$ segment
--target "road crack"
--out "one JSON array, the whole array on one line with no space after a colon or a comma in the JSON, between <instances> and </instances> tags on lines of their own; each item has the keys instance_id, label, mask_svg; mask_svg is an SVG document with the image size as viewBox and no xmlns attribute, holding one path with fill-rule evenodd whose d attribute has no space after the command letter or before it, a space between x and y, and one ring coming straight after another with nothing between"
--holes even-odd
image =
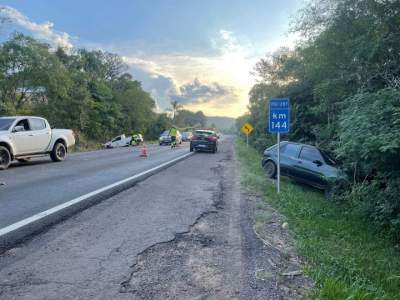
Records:
<instances>
[{"instance_id":1,"label":"road crack","mask_svg":"<svg viewBox=\"0 0 400 300\"><path fill-rule=\"evenodd\" d=\"M224 209L224 192L225 188L220 177L223 166L219 165L212 169L216 177L211 179L217 182L213 195L212 207L198 216L186 231L176 233L172 239L155 244L143 250L137 257L137 261L131 267L132 271L127 280L121 283L120 293L130 293L144 299L156 299L160 297L167 298L174 295L178 295L182 298L201 295L206 296L223 290L222 286L223 278L222 265L212 259L213 249L227 245L210 230L209 218L216 219L219 212Z\"/></svg>"}]
</instances>

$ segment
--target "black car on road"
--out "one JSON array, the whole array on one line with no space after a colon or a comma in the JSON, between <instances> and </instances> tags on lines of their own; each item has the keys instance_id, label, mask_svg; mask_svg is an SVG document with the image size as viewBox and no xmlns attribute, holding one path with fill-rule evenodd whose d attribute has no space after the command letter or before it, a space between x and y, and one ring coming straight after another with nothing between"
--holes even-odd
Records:
<instances>
[{"instance_id":1,"label":"black car on road","mask_svg":"<svg viewBox=\"0 0 400 300\"><path fill-rule=\"evenodd\" d=\"M211 152L216 153L218 149L218 137L215 131L209 130L196 130L193 134L193 135L190 142L190 152L193 152L194 150L199 151L207 151Z\"/></svg>"},{"instance_id":2,"label":"black car on road","mask_svg":"<svg viewBox=\"0 0 400 300\"><path fill-rule=\"evenodd\" d=\"M342 183L347 181L344 173L338 168L337 164L328 154L328 153L314 146L290 142L281 142L280 147L280 160L281 174L302 183L324 190L328 196L333 186L338 183ZM277 173L277 144L264 151L262 162L262 165L266 175L271 178L275 178Z\"/></svg>"}]
</instances>

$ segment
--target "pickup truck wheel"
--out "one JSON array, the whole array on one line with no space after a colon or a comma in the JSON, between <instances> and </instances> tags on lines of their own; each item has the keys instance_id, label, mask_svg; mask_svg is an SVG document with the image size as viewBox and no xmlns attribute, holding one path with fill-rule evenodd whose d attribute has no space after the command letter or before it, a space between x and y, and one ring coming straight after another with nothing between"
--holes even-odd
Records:
<instances>
[{"instance_id":1,"label":"pickup truck wheel","mask_svg":"<svg viewBox=\"0 0 400 300\"><path fill-rule=\"evenodd\" d=\"M66 148L63 143L59 142L58 142L54 145L53 149L50 154L51 159L55 162L63 161L65 159L67 151Z\"/></svg>"},{"instance_id":2,"label":"pickup truck wheel","mask_svg":"<svg viewBox=\"0 0 400 300\"><path fill-rule=\"evenodd\" d=\"M9 151L6 147L2 146L0 146L0 170L2 170L7 169L11 162L11 156Z\"/></svg>"}]
</instances>

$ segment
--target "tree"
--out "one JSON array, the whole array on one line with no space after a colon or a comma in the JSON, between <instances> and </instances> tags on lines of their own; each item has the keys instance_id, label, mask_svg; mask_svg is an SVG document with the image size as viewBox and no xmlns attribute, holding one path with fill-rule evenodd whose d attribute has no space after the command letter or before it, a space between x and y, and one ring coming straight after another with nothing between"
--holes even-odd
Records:
<instances>
[{"instance_id":1,"label":"tree","mask_svg":"<svg viewBox=\"0 0 400 300\"><path fill-rule=\"evenodd\" d=\"M50 53L48 45L40 43L29 37L19 34L15 34L11 39L0 46L0 103L7 108L7 112L15 114L22 112L25 107L36 103L45 103L52 97L57 97L65 95L69 84L68 76L66 70L56 57Z\"/></svg>"},{"instance_id":2,"label":"tree","mask_svg":"<svg viewBox=\"0 0 400 300\"><path fill-rule=\"evenodd\" d=\"M198 112L194 112L182 109L176 117L174 121L174 122L178 127L183 128L191 128L189 129L205 127L206 125L206 117L203 112L199 111Z\"/></svg>"},{"instance_id":3,"label":"tree","mask_svg":"<svg viewBox=\"0 0 400 300\"><path fill-rule=\"evenodd\" d=\"M171 108L167 110L170 111L172 114L172 120L174 121L180 109L181 110L183 107L183 105L177 101L171 101Z\"/></svg>"}]
</instances>

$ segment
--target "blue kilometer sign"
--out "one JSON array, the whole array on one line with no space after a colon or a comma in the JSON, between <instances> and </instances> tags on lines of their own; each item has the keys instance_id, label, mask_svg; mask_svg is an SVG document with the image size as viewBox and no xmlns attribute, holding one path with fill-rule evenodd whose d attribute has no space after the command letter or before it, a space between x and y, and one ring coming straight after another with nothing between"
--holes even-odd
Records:
<instances>
[{"instance_id":1,"label":"blue kilometer sign","mask_svg":"<svg viewBox=\"0 0 400 300\"><path fill-rule=\"evenodd\" d=\"M274 98L269 100L269 133L288 133L289 131L290 119L290 115L289 98Z\"/></svg>"}]
</instances>

